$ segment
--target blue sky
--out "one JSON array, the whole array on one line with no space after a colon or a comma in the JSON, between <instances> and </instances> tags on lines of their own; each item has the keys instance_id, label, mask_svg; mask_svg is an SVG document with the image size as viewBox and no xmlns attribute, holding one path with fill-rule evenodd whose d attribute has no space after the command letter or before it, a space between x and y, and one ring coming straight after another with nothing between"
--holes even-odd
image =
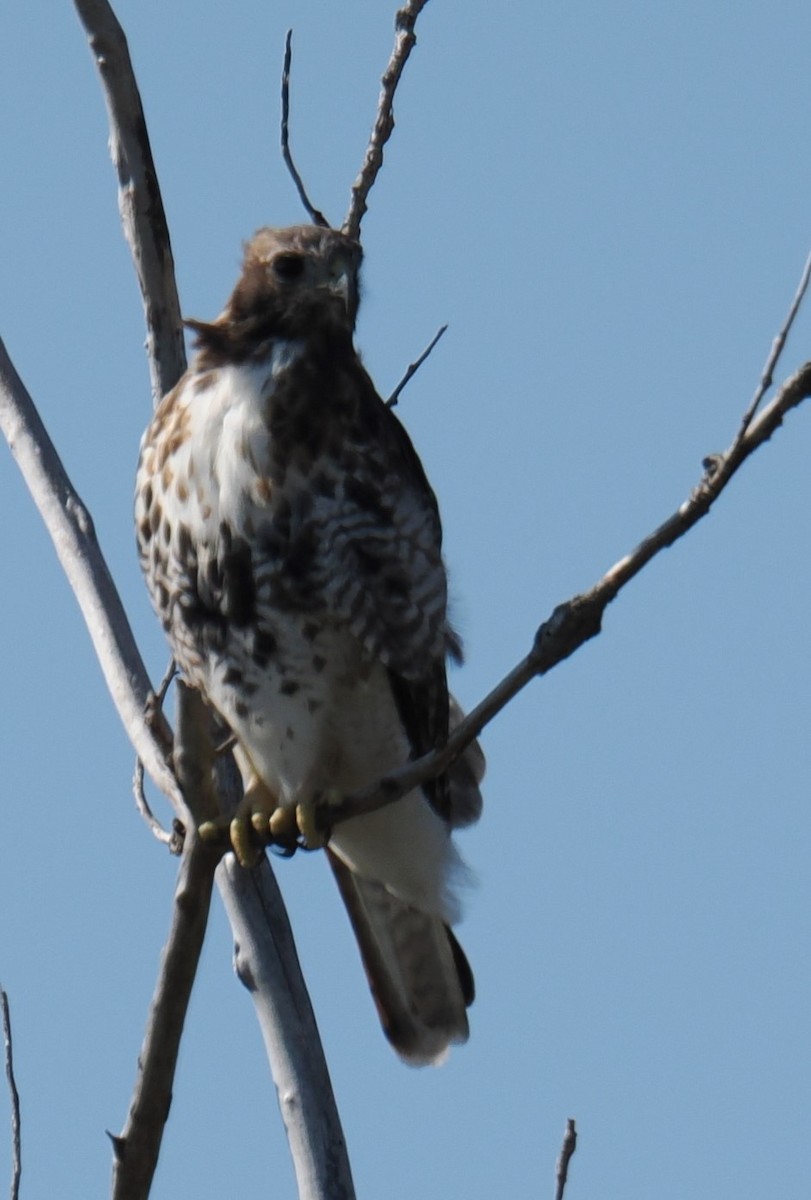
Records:
<instances>
[{"instance_id":1,"label":"blue sky","mask_svg":"<svg viewBox=\"0 0 811 1200\"><path fill-rule=\"evenodd\" d=\"M360 1197L549 1196L566 1117L575 1116L581 1136L566 1196L631 1200L805 1195L811 1178L809 702L809 470L811 412L799 410L740 473L706 521L652 564L608 610L602 636L525 693L487 730L486 816L462 845L478 879L459 934L478 975L471 1041L437 1071L409 1071L382 1039L341 905L320 855L278 864L341 1111ZM811 247L807 4L779 0L705 4L452 5L430 0L398 99L396 131L364 225L365 293L357 341L384 395L443 322L451 329L403 396L400 409L441 501L456 615L469 655L452 686L470 706L525 653L537 625L557 603L590 584L681 502L700 477L702 457L729 444ZM176 865L148 835L131 802L132 753L108 698L76 605L10 456L0 454L4 580L0 636L4 837L0 841L0 977L11 998L23 1112L26 1198L105 1195L111 1156L104 1130L122 1126L168 915ZM0 130L4 167L0 331L87 505L154 678L168 658L133 553L131 494L137 446L150 406L140 300L120 230L101 91L71 4L30 0L3 13ZM278 82L285 29L294 27L293 135L296 157L315 202L338 224L362 156L392 38L394 6L370 0L339 4L121 0L170 223L184 314L207 318L219 311L238 270L241 241L259 226L303 219L277 150ZM188 1024L155 1197L293 1195L292 1173L251 1003L231 972L228 928L217 901ZM779 375L811 357L811 305L799 315ZM10 1167L4 1096L0 1095L0 1179Z\"/></svg>"}]
</instances>

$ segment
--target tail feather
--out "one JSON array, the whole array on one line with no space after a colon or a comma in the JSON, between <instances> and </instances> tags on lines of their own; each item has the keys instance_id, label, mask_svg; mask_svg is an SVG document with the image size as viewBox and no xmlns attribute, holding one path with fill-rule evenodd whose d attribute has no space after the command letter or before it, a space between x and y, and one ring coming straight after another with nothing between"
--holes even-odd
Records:
<instances>
[{"instance_id":1,"label":"tail feather","mask_svg":"<svg viewBox=\"0 0 811 1200\"><path fill-rule=\"evenodd\" d=\"M417 910L391 894L380 882L358 875L328 849L328 857L357 938L366 973L385 1034L399 1055L411 1065L437 1064L445 1058L451 1044L466 1042L469 1033L466 1008L473 1000L473 975L459 943L440 917Z\"/></svg>"}]
</instances>

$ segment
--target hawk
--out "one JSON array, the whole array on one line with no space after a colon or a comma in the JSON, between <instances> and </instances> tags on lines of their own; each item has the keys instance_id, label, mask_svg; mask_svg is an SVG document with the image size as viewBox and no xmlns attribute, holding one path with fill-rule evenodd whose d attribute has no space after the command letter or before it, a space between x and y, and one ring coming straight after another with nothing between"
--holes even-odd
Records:
<instances>
[{"instance_id":1,"label":"hawk","mask_svg":"<svg viewBox=\"0 0 811 1200\"><path fill-rule=\"evenodd\" d=\"M295 823L310 844L317 843L313 807L372 783L385 772L444 743L459 713L447 690L446 657L460 652L449 621L437 502L406 431L378 395L353 345L361 251L357 242L330 228L261 229L246 246L241 275L221 315L211 322L187 321L197 335L196 356L180 383L162 400L143 438L137 475L136 518L139 555L152 598L179 668L233 734L246 792L229 829L241 864L251 865L268 839L285 837ZM473 999L473 974L450 927L460 916L454 885L463 871L450 831L479 817L483 757L475 744L447 774L378 811L337 824L326 849L354 930L385 1033L401 1057L412 1064L436 1062L469 1034L466 1009Z\"/></svg>"}]
</instances>

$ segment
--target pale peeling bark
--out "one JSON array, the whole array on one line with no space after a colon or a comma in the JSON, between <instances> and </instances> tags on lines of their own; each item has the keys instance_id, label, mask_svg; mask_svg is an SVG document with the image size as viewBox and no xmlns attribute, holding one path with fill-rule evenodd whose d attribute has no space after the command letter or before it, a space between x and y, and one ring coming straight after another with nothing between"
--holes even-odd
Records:
<instances>
[{"instance_id":1,"label":"pale peeling bark","mask_svg":"<svg viewBox=\"0 0 811 1200\"><path fill-rule=\"evenodd\" d=\"M265 1046L292 1155L300 1197L324 1197L330 1200L353 1200L354 1190L345 1143L339 1124L331 1117L336 1105L324 1058L312 1050L321 1044L313 1011L299 968L293 936L276 880L265 858L252 871L239 868L232 854L226 855L217 870L216 878L235 938L235 972L251 994ZM296 963L291 975L290 962Z\"/></svg>"},{"instance_id":2,"label":"pale peeling bark","mask_svg":"<svg viewBox=\"0 0 811 1200\"><path fill-rule=\"evenodd\" d=\"M55 550L80 606L112 698L134 747L153 781L171 801L180 820L188 820L188 813L177 782L144 715L151 685L122 604L95 535L92 519L71 483L30 396L0 340L0 426L54 544Z\"/></svg>"}]
</instances>

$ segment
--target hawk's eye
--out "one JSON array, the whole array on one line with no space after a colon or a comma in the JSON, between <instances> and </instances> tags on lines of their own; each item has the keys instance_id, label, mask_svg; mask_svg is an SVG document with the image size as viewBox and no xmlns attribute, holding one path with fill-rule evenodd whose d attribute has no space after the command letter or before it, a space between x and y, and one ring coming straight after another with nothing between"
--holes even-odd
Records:
<instances>
[{"instance_id":1,"label":"hawk's eye","mask_svg":"<svg viewBox=\"0 0 811 1200\"><path fill-rule=\"evenodd\" d=\"M273 260L273 270L277 277L285 281L292 281L300 277L304 271L304 258L300 254L288 252L280 254Z\"/></svg>"}]
</instances>

